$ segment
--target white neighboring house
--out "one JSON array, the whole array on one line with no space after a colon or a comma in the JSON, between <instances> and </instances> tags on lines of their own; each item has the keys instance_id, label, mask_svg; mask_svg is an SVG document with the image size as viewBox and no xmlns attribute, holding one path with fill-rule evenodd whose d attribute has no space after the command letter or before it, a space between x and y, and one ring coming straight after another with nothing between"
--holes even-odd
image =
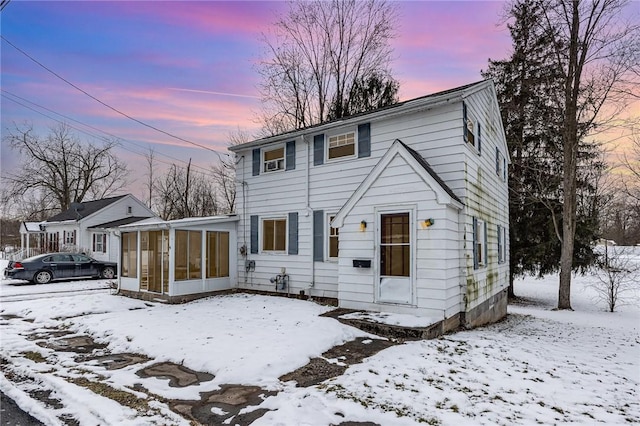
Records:
<instances>
[{"instance_id":1,"label":"white neighboring house","mask_svg":"<svg viewBox=\"0 0 640 426\"><path fill-rule=\"evenodd\" d=\"M230 147L237 160L238 258L238 288L291 293L338 299L340 307L395 313L408 313L432 318L445 332L461 325L471 327L498 320L506 315L509 272L507 167L510 160L493 82L486 80L327 123Z\"/></svg>"},{"instance_id":2,"label":"white neighboring house","mask_svg":"<svg viewBox=\"0 0 640 426\"><path fill-rule=\"evenodd\" d=\"M85 253L99 260L111 261L115 262L119 261L120 246L118 226L156 217L154 213L143 203L131 194L72 204L70 208L42 222L24 222L19 229L22 236L22 253L23 257L41 252L76 251Z\"/></svg>"}]
</instances>

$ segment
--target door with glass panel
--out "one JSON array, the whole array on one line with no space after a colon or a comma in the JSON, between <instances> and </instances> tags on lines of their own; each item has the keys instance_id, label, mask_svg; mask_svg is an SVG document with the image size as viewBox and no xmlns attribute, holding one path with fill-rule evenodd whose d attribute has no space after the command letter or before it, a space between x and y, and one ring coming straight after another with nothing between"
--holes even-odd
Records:
<instances>
[{"instance_id":1,"label":"door with glass panel","mask_svg":"<svg viewBox=\"0 0 640 426\"><path fill-rule=\"evenodd\" d=\"M162 231L144 231L140 233L141 237L141 269L140 286L142 290L158 293L168 293L168 232Z\"/></svg>"},{"instance_id":2,"label":"door with glass panel","mask_svg":"<svg viewBox=\"0 0 640 426\"><path fill-rule=\"evenodd\" d=\"M380 226L378 231L379 255L379 268L378 301L383 302L409 304L413 302L412 260L412 249L411 244L412 238L411 229L412 217L411 212L396 212L379 214L379 222Z\"/></svg>"}]
</instances>

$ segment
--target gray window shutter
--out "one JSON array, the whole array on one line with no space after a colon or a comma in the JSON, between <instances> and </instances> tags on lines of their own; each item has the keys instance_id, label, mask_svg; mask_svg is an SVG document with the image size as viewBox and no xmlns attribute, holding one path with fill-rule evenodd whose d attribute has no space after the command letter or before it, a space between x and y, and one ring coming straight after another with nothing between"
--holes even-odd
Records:
<instances>
[{"instance_id":1,"label":"gray window shutter","mask_svg":"<svg viewBox=\"0 0 640 426\"><path fill-rule=\"evenodd\" d=\"M259 219L257 215L252 215L250 218L250 253L258 253L259 244L258 233L259 223Z\"/></svg>"},{"instance_id":2,"label":"gray window shutter","mask_svg":"<svg viewBox=\"0 0 640 426\"><path fill-rule=\"evenodd\" d=\"M260 174L261 158L261 149L257 148L253 150L253 159L252 167L253 165L252 176L256 176Z\"/></svg>"},{"instance_id":3,"label":"gray window shutter","mask_svg":"<svg viewBox=\"0 0 640 426\"><path fill-rule=\"evenodd\" d=\"M501 263L503 260L501 254L502 243L501 239L502 229L501 225L497 225L497 237L498 257L498 263Z\"/></svg>"},{"instance_id":4,"label":"gray window shutter","mask_svg":"<svg viewBox=\"0 0 640 426\"><path fill-rule=\"evenodd\" d=\"M294 170L295 168L295 139L294 141L290 141L286 143L286 169L284 170Z\"/></svg>"},{"instance_id":5,"label":"gray window shutter","mask_svg":"<svg viewBox=\"0 0 640 426\"><path fill-rule=\"evenodd\" d=\"M481 128L481 124L482 123L478 122L477 131L477 141L478 141L477 145L479 153L481 154L482 143Z\"/></svg>"},{"instance_id":6,"label":"gray window shutter","mask_svg":"<svg viewBox=\"0 0 640 426\"><path fill-rule=\"evenodd\" d=\"M370 128L370 123L366 123L358 126L358 158L366 157L370 157L371 153Z\"/></svg>"},{"instance_id":7,"label":"gray window shutter","mask_svg":"<svg viewBox=\"0 0 640 426\"><path fill-rule=\"evenodd\" d=\"M463 129L464 141L467 142L468 142L468 137L467 118L467 107L465 103L463 102L462 107L463 105Z\"/></svg>"},{"instance_id":8,"label":"gray window shutter","mask_svg":"<svg viewBox=\"0 0 640 426\"><path fill-rule=\"evenodd\" d=\"M288 214L288 233L289 237L288 248L288 254L293 255L298 255L298 212L292 212Z\"/></svg>"},{"instance_id":9,"label":"gray window shutter","mask_svg":"<svg viewBox=\"0 0 640 426\"><path fill-rule=\"evenodd\" d=\"M324 210L316 210L313 214L313 260L322 262L324 259Z\"/></svg>"},{"instance_id":10,"label":"gray window shutter","mask_svg":"<svg viewBox=\"0 0 640 426\"><path fill-rule=\"evenodd\" d=\"M474 269L478 269L479 265L478 258L477 248L478 228L477 230L478 225L477 218L473 216L473 257Z\"/></svg>"},{"instance_id":11,"label":"gray window shutter","mask_svg":"<svg viewBox=\"0 0 640 426\"><path fill-rule=\"evenodd\" d=\"M488 267L489 262L488 261L488 234L487 230L488 228L486 220L484 223L484 244L483 248L484 254L483 252L484 265Z\"/></svg>"},{"instance_id":12,"label":"gray window shutter","mask_svg":"<svg viewBox=\"0 0 640 426\"><path fill-rule=\"evenodd\" d=\"M314 165L322 165L324 162L324 134L314 135Z\"/></svg>"},{"instance_id":13,"label":"gray window shutter","mask_svg":"<svg viewBox=\"0 0 640 426\"><path fill-rule=\"evenodd\" d=\"M499 149L500 148L496 147L496 173L499 177L500 175L500 154Z\"/></svg>"}]
</instances>

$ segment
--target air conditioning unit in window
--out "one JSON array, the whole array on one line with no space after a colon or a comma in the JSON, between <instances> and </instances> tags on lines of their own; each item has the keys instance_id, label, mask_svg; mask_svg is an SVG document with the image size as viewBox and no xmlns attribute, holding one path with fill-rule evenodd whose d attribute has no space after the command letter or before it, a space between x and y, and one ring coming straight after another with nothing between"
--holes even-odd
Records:
<instances>
[{"instance_id":1,"label":"air conditioning unit in window","mask_svg":"<svg viewBox=\"0 0 640 426\"><path fill-rule=\"evenodd\" d=\"M265 163L265 170L268 171L274 171L279 169L279 161L277 160L272 160Z\"/></svg>"}]
</instances>

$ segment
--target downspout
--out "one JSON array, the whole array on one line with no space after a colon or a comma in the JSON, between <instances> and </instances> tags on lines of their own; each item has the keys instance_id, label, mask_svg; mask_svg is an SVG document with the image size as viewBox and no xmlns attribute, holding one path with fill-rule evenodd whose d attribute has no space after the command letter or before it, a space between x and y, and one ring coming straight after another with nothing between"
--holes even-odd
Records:
<instances>
[{"instance_id":1,"label":"downspout","mask_svg":"<svg viewBox=\"0 0 640 426\"><path fill-rule=\"evenodd\" d=\"M310 240L312 243L310 253L310 277L309 292L315 285L315 268L313 248L314 229L313 228L313 212L310 206L310 168L311 156L310 137L304 134L303 139L306 145L306 177L305 188L306 208L305 214L307 217L311 216L311 231Z\"/></svg>"},{"instance_id":2,"label":"downspout","mask_svg":"<svg viewBox=\"0 0 640 426\"><path fill-rule=\"evenodd\" d=\"M118 241L117 245L119 248L118 252L119 254L119 259L117 259L117 263L120 267L120 270L117 271L118 280L117 281L117 288L116 295L120 294L121 286L121 268L122 260L121 262L122 256L121 234L122 233L119 230L115 231L110 231L110 233L116 237L119 241Z\"/></svg>"},{"instance_id":3,"label":"downspout","mask_svg":"<svg viewBox=\"0 0 640 426\"><path fill-rule=\"evenodd\" d=\"M246 263L249 251L247 244L246 233L247 228L246 217L246 208L247 184L245 180L245 157L243 154L236 162L236 166L242 160L241 186L242 190L242 226L243 230L242 241L242 247L245 249L243 254L241 250L241 255L244 259L245 264L242 268L244 271L244 283L246 287L248 281L248 277L249 271L247 271Z\"/></svg>"}]
</instances>

